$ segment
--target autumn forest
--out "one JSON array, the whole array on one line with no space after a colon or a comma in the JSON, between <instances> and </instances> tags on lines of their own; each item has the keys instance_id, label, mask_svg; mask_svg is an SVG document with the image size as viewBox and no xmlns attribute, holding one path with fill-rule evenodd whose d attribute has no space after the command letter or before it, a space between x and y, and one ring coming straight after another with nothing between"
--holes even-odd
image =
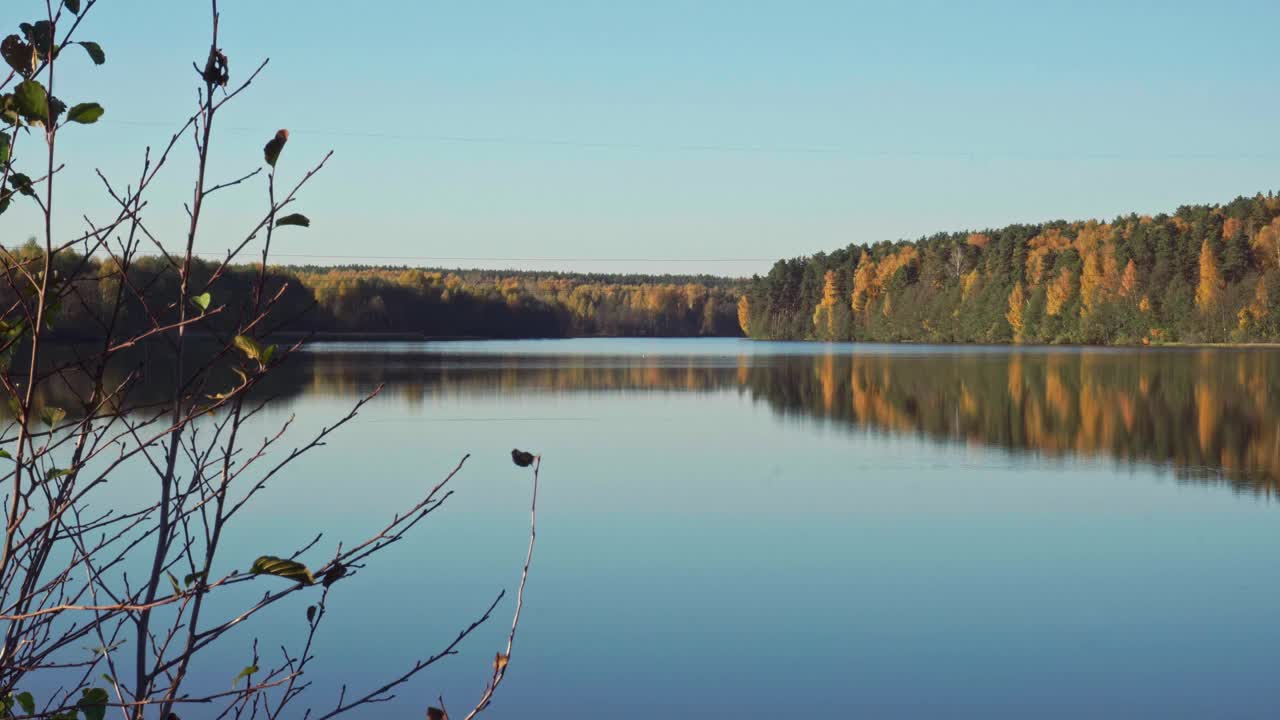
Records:
<instances>
[{"instance_id":1,"label":"autumn forest","mask_svg":"<svg viewBox=\"0 0 1280 720\"><path fill-rule=\"evenodd\" d=\"M301 267L271 266L266 283L278 320L265 331L287 328L290 332L358 335L367 339L409 336L448 338L527 338L599 336L720 336L737 334L736 306L742 281L706 276L594 275L508 271L449 270L373 267ZM62 275L69 275L84 263L91 271L82 273L57 309L56 335L65 340L97 339L104 331L102 318L111 318L117 302L120 307L113 321L120 327L145 330L151 310L176 317L176 308L146 308L139 294L159 297L177 288L178 272L167 260L153 256L136 258L123 268L112 261L63 252L54 263ZM247 265L222 267L217 263L193 260L192 278L211 289L206 302L211 315L208 327L215 332L228 332L237 321L242 299L251 297L261 268ZM30 242L7 256L14 267L34 262L42 251ZM142 293L119 292L122 281Z\"/></svg>"},{"instance_id":2,"label":"autumn forest","mask_svg":"<svg viewBox=\"0 0 1280 720\"><path fill-rule=\"evenodd\" d=\"M957 343L1142 344L1276 341L1280 336L1280 197L1271 193L1239 198L1225 205L1188 205L1169 215L1119 217L1110 222L1050 222L988 230L941 233L917 240L854 245L833 252L778 261L766 275L740 279L701 275L623 275L355 266L272 266L267 274L283 324L302 332L425 337L747 336L758 339ZM177 271L161 257L138 257L125 268L106 267L113 261L63 254L56 262L67 274L83 262L92 266L61 305L57 334L74 340L100 336L96 319L118 296L123 304L117 323L140 323L147 313L133 294L117 292L120 281L161 294L176 287ZM261 270L249 265L228 268L198 262L191 272L202 281L217 272L212 303L227 302L225 317L213 318L212 327L233 324L237 297L244 297ZM9 263L32 261L41 250L32 244L11 250Z\"/></svg>"},{"instance_id":3,"label":"autumn forest","mask_svg":"<svg viewBox=\"0 0 1280 720\"><path fill-rule=\"evenodd\" d=\"M1225 205L1187 205L1170 215L1120 217L1108 223L1058 221L971 232L942 233L914 241L853 245L831 253L778 261L766 276L754 278L739 305L740 326L754 338L956 343L1162 344L1168 342L1243 342L1276 340L1280 335L1280 197L1269 194L1239 198Z\"/></svg>"}]
</instances>

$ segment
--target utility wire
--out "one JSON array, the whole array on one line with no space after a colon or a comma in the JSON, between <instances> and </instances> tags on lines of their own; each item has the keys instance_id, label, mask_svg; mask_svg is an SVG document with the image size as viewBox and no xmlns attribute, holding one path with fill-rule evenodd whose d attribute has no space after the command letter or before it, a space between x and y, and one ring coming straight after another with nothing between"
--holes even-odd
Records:
<instances>
[{"instance_id":1,"label":"utility wire","mask_svg":"<svg viewBox=\"0 0 1280 720\"><path fill-rule=\"evenodd\" d=\"M941 158L977 160L1000 159L1116 160L1136 158L1174 160L1280 160L1280 151L1264 152L1150 152L1085 151L959 150L863 149L836 146L794 146L780 145L680 143L675 144L581 141L564 139L503 136L475 136L420 133L396 133L317 129L291 128L289 132L301 135L447 143L526 146L567 147L590 149L666 152L704 152L782 154L837 155L870 158ZM103 120L102 123L126 126L178 128L182 122L130 120ZM276 129L231 126L222 130L237 133L270 134Z\"/></svg>"},{"instance_id":2,"label":"utility wire","mask_svg":"<svg viewBox=\"0 0 1280 720\"><path fill-rule=\"evenodd\" d=\"M508 257L486 256L424 256L402 255L353 255L298 253L272 253L272 257L279 257L342 260L402 260L424 262L656 262L664 263L715 262L772 262L778 258L707 257L616 258L608 257ZM225 257L225 253L205 251L195 254L208 257Z\"/></svg>"}]
</instances>

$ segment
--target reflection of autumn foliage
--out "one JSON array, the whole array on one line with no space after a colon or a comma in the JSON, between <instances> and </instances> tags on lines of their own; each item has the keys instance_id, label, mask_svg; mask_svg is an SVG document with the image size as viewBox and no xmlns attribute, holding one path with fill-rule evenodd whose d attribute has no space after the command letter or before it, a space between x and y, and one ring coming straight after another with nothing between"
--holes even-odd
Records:
<instances>
[{"instance_id":1,"label":"reflection of autumn foliage","mask_svg":"<svg viewBox=\"0 0 1280 720\"><path fill-rule=\"evenodd\" d=\"M1184 477L1223 477L1240 486L1271 492L1280 488L1280 387L1269 380L1280 375L1280 353L1207 351L1202 353L1161 352L1145 354L1068 353L955 356L831 355L807 359L809 373L800 372L789 363L753 369L747 384L751 391L785 412L826 416L863 428L1057 455L1070 454L1173 466Z\"/></svg>"},{"instance_id":2,"label":"reflection of autumn foliage","mask_svg":"<svg viewBox=\"0 0 1280 720\"><path fill-rule=\"evenodd\" d=\"M359 352L328 351L300 354L262 390L286 398L312 395L348 397L385 383L384 395L414 405L443 398L514 393L643 392L744 392L786 416L821 417L850 427L1056 455L1070 454L1173 466L1183 477L1224 478L1240 487L1269 492L1280 489L1280 400L1280 351L1021 352L866 355L832 352L817 356L736 357L604 356L478 356L382 350L375 344ZM144 392L170 386L170 378L151 375L130 401L142 405L164 401ZM41 395L36 404L66 405L64 397Z\"/></svg>"},{"instance_id":3,"label":"reflection of autumn foliage","mask_svg":"<svg viewBox=\"0 0 1280 720\"><path fill-rule=\"evenodd\" d=\"M853 355L836 352L815 356L725 359L688 357L477 358L475 362L443 355L406 362L404 356L318 354L312 359L310 392L345 394L383 382L407 399L507 392L651 391L711 392L739 388L784 414L827 418L853 427L1055 455L1076 455L1173 466L1183 477L1224 478L1241 487L1271 492L1280 488L1280 390L1272 379L1280 376L1280 353L1264 351L1151 352L1139 354L1097 352L911 355Z\"/></svg>"}]
</instances>

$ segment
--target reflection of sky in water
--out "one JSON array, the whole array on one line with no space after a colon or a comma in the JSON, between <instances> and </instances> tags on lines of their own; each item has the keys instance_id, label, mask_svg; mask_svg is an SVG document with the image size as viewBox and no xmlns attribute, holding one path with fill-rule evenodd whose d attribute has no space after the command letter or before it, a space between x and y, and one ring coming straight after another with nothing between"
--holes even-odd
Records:
<instances>
[{"instance_id":1,"label":"reflection of sky in water","mask_svg":"<svg viewBox=\"0 0 1280 720\"><path fill-rule=\"evenodd\" d=\"M837 421L796 421L807 401L770 401L767 388L738 383L738 355L749 342L573 341L570 354L677 351L733 358L702 392L631 387L548 392L536 383L509 383L496 392L463 368L449 367L449 384L439 378L437 360L422 359L421 391L411 403L403 385L391 388L329 447L305 458L247 514L226 548L224 570L264 552L283 552L326 530L322 547L357 539L446 473L462 453L473 453L445 510L352 581L336 587L318 650L314 698L334 698L338 681L365 688L446 643L503 587L514 590L526 540L527 479L508 460L513 445L545 454L538 548L511 672L491 712L495 718L800 717L934 718L1265 717L1280 705L1274 674L1280 647L1274 604L1280 593L1280 526L1266 494L1236 493L1214 484L1184 483L1146 464L1119 464L1108 455L1006 453L1000 441L964 444ZM367 716L418 716L440 692L454 712L477 697L509 619L510 603L452 658ZM263 423L298 414L297 440L343 413L352 399L328 383L305 391ZM304 598L295 606L250 625L269 649L277 635L303 631ZM247 661L247 646L225 646L205 677L220 690ZM379 345L350 366L356 376L373 377L387 347ZM506 353L526 344L469 344L450 347L465 356L492 347ZM807 362L807 377L818 367L815 418L823 417L820 364Z\"/></svg>"}]
</instances>

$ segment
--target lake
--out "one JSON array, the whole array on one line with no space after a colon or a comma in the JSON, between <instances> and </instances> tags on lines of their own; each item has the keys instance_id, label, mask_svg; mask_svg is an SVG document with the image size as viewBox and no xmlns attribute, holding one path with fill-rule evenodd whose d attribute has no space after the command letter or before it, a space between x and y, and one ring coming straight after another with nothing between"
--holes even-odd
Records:
<instances>
[{"instance_id":1,"label":"lake","mask_svg":"<svg viewBox=\"0 0 1280 720\"><path fill-rule=\"evenodd\" d=\"M510 673L487 717L507 718L865 717L870 718L1263 718L1280 712L1280 507L1280 352L1273 350L1015 348L841 345L707 340L588 340L314 345L288 365L271 423L296 414L298 439L341 416L361 394L385 383L384 391L327 448L306 457L247 516L226 557L300 545L327 527L323 548L360 539L471 454L444 509L351 582L335 587L313 678L318 707L345 681L353 692L387 678L450 641L504 588L515 591L527 541L529 473L512 466L513 446L543 453L538 543ZM510 623L510 596L492 621L377 712L379 717L417 717L441 694L454 714L476 700ZM301 605L258 625L256 632L304 628ZM240 668L248 647L226 650L228 667Z\"/></svg>"}]
</instances>

